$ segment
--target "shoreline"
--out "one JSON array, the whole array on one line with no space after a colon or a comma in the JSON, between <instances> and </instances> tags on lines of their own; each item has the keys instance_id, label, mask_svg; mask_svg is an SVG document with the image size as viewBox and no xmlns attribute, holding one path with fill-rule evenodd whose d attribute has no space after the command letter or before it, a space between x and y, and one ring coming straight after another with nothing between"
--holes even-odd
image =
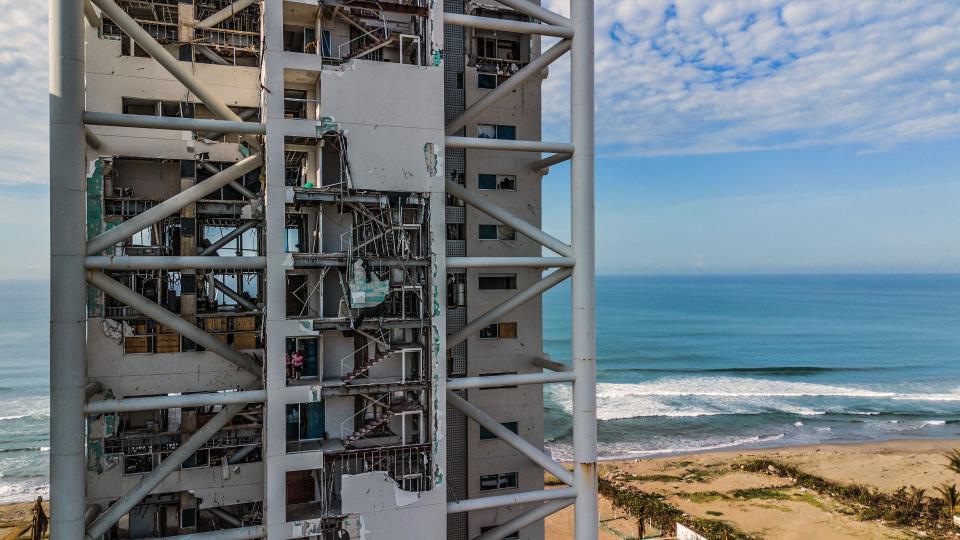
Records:
<instances>
[{"instance_id":1,"label":"shoreline","mask_svg":"<svg viewBox=\"0 0 960 540\"><path fill-rule=\"evenodd\" d=\"M627 491L664 503L680 515L732 527L752 538L791 539L812 538L914 538L921 533L932 538L960 538L960 531L945 517L927 512L925 520L902 523L892 517L891 505L878 503L876 508L837 496L837 492L802 483L786 469L831 485L866 489L876 501L890 501L904 487L903 494L918 494L926 508L939 508L940 496L936 489L944 483L960 485L960 475L947 470L944 453L960 447L960 439L903 439L898 440L799 445L765 448L739 448L615 460L602 460L598 465L601 477ZM639 520L624 508L615 506L610 498L600 495L601 540L636 538ZM548 539L572 540L573 510L568 508L549 517L545 523Z\"/></svg>"},{"instance_id":2,"label":"shoreline","mask_svg":"<svg viewBox=\"0 0 960 540\"><path fill-rule=\"evenodd\" d=\"M931 444L946 444L952 441L959 450L960 448L960 437L954 438L943 437L939 438L930 438L894 438L867 440L853 440L841 442L814 442L802 444L792 444L761 446L753 446L748 444L689 450L667 451L660 453L649 453L641 455L608 457L598 457L597 463L627 462L653 460L685 456L736 454L752 452L797 451L805 449L820 447L855 447L860 446L914 444L920 445ZM576 462L566 459L556 459L557 462L571 467Z\"/></svg>"}]
</instances>

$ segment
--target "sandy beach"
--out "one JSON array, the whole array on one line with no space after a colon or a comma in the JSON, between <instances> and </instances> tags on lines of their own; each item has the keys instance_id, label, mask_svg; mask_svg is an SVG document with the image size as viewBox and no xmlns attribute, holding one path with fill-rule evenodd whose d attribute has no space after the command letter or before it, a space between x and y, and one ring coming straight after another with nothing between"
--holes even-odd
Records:
<instances>
[{"instance_id":1,"label":"sandy beach","mask_svg":"<svg viewBox=\"0 0 960 540\"><path fill-rule=\"evenodd\" d=\"M944 453L960 446L960 440L919 440L790 447L762 450L727 451L633 460L601 462L601 478L612 480L624 488L662 497L663 502L689 516L726 524L752 538L777 539L862 539L960 538L960 529L955 528L944 518L939 528L923 527L923 523L895 524L881 518L865 519L862 514L869 503L862 505L804 486L795 478L766 469L752 470L750 464L773 462L792 466L809 475L842 485L863 484L881 494L892 495L901 487L924 489L923 497L928 505L940 498L936 488L944 483L960 482L960 475L946 469ZM614 504L609 497L600 496L600 539L617 540L638 538L638 519ZM30 521L31 502L0 505L0 539L15 526ZM547 519L546 538L550 540L573 539L573 509L569 507ZM644 537L656 537L657 530L648 526Z\"/></svg>"},{"instance_id":2,"label":"sandy beach","mask_svg":"<svg viewBox=\"0 0 960 540\"><path fill-rule=\"evenodd\" d=\"M869 504L863 505L805 487L788 475L773 474L770 470L744 470L747 464L765 460L791 465L808 474L841 484L862 484L876 489L878 493L892 495L901 487L923 489L924 503L936 505L940 495L935 488L946 482L960 484L960 476L945 468L944 452L960 447L959 440L920 440L791 447L763 450L727 451L636 460L602 462L600 469L602 478L614 479L625 488L663 497L662 501L691 516L725 523L752 537L769 539L926 538L956 538L960 536L945 517L940 528L922 528L920 522L905 525L863 516ZM606 540L638 538L638 520L613 504L608 497L600 497L601 516L600 537ZM548 518L546 525L547 539L573 539L573 509L568 508ZM645 537L655 537L656 531L648 528Z\"/></svg>"}]
</instances>

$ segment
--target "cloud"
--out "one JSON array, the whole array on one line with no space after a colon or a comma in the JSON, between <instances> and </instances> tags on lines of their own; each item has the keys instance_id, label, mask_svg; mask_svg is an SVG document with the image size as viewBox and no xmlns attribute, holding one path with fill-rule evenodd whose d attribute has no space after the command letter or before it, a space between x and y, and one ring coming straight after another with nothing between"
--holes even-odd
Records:
<instances>
[{"instance_id":1,"label":"cloud","mask_svg":"<svg viewBox=\"0 0 960 540\"><path fill-rule=\"evenodd\" d=\"M960 11L953 0L862 0L838 2L834 0L596 0L597 139L603 153L627 155L700 154L845 144L861 145L868 150L885 149L900 143L950 137L960 133ZM47 2L40 0L0 0L0 35L5 36L0 48L0 110L5 111L0 127L0 185L46 184L48 175ZM554 64L544 87L545 134L554 140L567 134L569 62L566 58ZM567 15L568 0L547 0L544 4Z\"/></svg>"},{"instance_id":2,"label":"cloud","mask_svg":"<svg viewBox=\"0 0 960 540\"><path fill-rule=\"evenodd\" d=\"M853 144L871 150L888 148L901 143L951 137L960 133L960 11L953 0L859 0L851 3L828 0L633 0L596 0L596 84L598 144L604 153L628 155L701 154ZM545 131L553 138L563 137L567 132L569 63L566 59L553 65L544 88ZM548 0L549 7L567 14L566 0Z\"/></svg>"},{"instance_id":3,"label":"cloud","mask_svg":"<svg viewBox=\"0 0 960 540\"><path fill-rule=\"evenodd\" d=\"M0 123L0 185L23 184L46 184L48 179L48 44L47 2L42 0L0 0L0 35L4 38L0 46L0 109L3 113Z\"/></svg>"}]
</instances>

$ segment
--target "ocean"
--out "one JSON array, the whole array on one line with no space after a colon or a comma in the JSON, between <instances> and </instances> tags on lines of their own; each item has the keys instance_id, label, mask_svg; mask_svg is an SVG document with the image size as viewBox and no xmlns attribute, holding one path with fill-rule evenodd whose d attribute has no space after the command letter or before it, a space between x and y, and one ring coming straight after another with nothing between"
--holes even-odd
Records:
<instances>
[{"instance_id":1,"label":"ocean","mask_svg":"<svg viewBox=\"0 0 960 540\"><path fill-rule=\"evenodd\" d=\"M960 438L960 275L806 275L674 277L600 276L597 283L597 323L598 435L601 459L632 458L706 450L897 439ZM554 361L570 361L569 284L565 283L544 296L545 349ZM552 385L545 388L547 445L558 459L571 458L570 386Z\"/></svg>"},{"instance_id":2,"label":"ocean","mask_svg":"<svg viewBox=\"0 0 960 540\"><path fill-rule=\"evenodd\" d=\"M46 499L48 494L49 428L49 294L47 280L0 280L0 503L29 500L41 494Z\"/></svg>"},{"instance_id":3,"label":"ocean","mask_svg":"<svg viewBox=\"0 0 960 540\"><path fill-rule=\"evenodd\" d=\"M678 277L599 276L597 284L598 361L598 432L602 459L631 458L704 450L914 438L957 438L960 447L960 275L786 275ZM0 503L47 495L49 406L48 397L48 283L39 281L0 281L0 487ZM545 348L553 360L570 360L569 285L565 283L544 295ZM551 384L545 388L546 443L557 459L570 458L569 386Z\"/></svg>"}]
</instances>

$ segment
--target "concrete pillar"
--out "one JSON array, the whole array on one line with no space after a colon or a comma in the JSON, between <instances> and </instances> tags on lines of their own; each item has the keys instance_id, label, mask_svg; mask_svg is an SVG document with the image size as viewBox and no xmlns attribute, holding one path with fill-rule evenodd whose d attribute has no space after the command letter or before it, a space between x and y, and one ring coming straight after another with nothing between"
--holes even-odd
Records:
<instances>
[{"instance_id":1,"label":"concrete pillar","mask_svg":"<svg viewBox=\"0 0 960 540\"><path fill-rule=\"evenodd\" d=\"M85 138L82 117L84 106L84 3L74 0L49 0L50 70L49 85L50 107L51 311L50 341L51 431L50 471L51 481L51 537L68 540L82 539L85 531L85 426L83 412L86 381L86 281L84 265L86 246L86 213Z\"/></svg>"},{"instance_id":2,"label":"concrete pillar","mask_svg":"<svg viewBox=\"0 0 960 540\"><path fill-rule=\"evenodd\" d=\"M264 523L269 538L286 538L285 523L286 473L283 464L286 452L285 433L285 407L283 396L286 389L285 364L286 275L285 258L285 203L283 111L284 70L282 62L283 0L265 0L263 6L264 46L262 72L264 86L271 91L262 93L262 106L261 121L266 123L266 140L264 149L266 174L264 235L267 264L265 279L265 365L267 398L264 417L263 451L265 472L264 492Z\"/></svg>"},{"instance_id":3,"label":"concrete pillar","mask_svg":"<svg viewBox=\"0 0 960 540\"><path fill-rule=\"evenodd\" d=\"M196 202L185 205L180 212L180 256L193 256L196 252L197 240L199 232L196 216ZM181 284L180 309L181 317L192 324L196 324L197 304L197 275L195 269L185 268L181 270ZM196 184L196 162L192 160L180 160L181 171L180 187L183 192ZM187 340L182 340L183 350L195 350L196 346Z\"/></svg>"}]
</instances>

